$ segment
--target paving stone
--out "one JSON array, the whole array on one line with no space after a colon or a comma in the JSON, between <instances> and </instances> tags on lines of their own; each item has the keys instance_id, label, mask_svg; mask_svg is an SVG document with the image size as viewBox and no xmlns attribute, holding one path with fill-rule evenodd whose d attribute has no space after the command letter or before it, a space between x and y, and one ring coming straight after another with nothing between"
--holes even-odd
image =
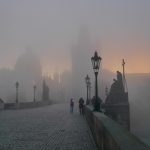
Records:
<instances>
[{"instance_id":1,"label":"paving stone","mask_svg":"<svg viewBox=\"0 0 150 150\"><path fill-rule=\"evenodd\" d=\"M73 114L69 114L69 104L57 104L53 105L39 108L30 109L16 110L12 110L0 111L0 150L97 150L93 139L84 116L80 115L77 108Z\"/></svg>"}]
</instances>

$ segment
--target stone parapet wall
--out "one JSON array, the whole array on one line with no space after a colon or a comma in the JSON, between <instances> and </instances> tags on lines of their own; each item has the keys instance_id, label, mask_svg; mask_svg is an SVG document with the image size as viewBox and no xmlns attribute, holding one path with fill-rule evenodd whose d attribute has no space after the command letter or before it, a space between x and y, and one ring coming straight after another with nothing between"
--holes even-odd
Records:
<instances>
[{"instance_id":1,"label":"stone parapet wall","mask_svg":"<svg viewBox=\"0 0 150 150\"><path fill-rule=\"evenodd\" d=\"M102 113L97 112L93 112L92 110L93 109L88 106L86 107L85 108L85 116L89 125L90 128L93 134L93 136L96 142L97 146L99 150L148 150L150 149L147 145L142 142L136 137L132 134L126 129Z\"/></svg>"},{"instance_id":2,"label":"stone parapet wall","mask_svg":"<svg viewBox=\"0 0 150 150\"><path fill-rule=\"evenodd\" d=\"M15 103L5 103L4 105L4 109L19 109L34 108L44 106L49 105L52 103L49 101L39 101L37 102L31 102L17 103L19 104Z\"/></svg>"},{"instance_id":3,"label":"stone parapet wall","mask_svg":"<svg viewBox=\"0 0 150 150\"><path fill-rule=\"evenodd\" d=\"M0 103L0 110L3 110L4 108L4 103Z\"/></svg>"},{"instance_id":4,"label":"stone parapet wall","mask_svg":"<svg viewBox=\"0 0 150 150\"><path fill-rule=\"evenodd\" d=\"M118 104L111 105L107 104L104 106L105 112L106 115L118 123L123 126L130 131L130 113L129 104L127 103L124 104L122 103Z\"/></svg>"}]
</instances>

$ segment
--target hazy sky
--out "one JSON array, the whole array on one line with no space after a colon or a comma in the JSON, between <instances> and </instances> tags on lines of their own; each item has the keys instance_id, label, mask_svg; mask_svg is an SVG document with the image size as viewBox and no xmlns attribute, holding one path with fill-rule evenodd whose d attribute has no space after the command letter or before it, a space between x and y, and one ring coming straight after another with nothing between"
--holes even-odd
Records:
<instances>
[{"instance_id":1,"label":"hazy sky","mask_svg":"<svg viewBox=\"0 0 150 150\"><path fill-rule=\"evenodd\" d=\"M41 58L41 62L44 69L52 73L55 68L62 70L70 68L71 57L70 50L72 45L76 43L77 38L80 27L84 25L88 28L91 35L91 38L97 48L101 50L103 61L103 67L114 71L120 69L120 63L122 58L125 58L127 62L127 72L150 72L150 32L150 0L0 0L0 67L8 67L13 68L17 57L24 52L27 46L29 46L35 51L36 51Z\"/></svg>"}]
</instances>

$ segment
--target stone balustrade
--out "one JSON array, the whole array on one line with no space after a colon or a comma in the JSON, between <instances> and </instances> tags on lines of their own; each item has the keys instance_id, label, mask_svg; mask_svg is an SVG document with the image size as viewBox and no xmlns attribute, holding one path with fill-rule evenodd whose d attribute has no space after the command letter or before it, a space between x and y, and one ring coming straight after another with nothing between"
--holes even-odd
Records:
<instances>
[{"instance_id":1,"label":"stone balustrade","mask_svg":"<svg viewBox=\"0 0 150 150\"><path fill-rule=\"evenodd\" d=\"M20 109L33 108L49 105L51 104L51 101L39 101L35 102L28 102L14 103L5 103L4 105L4 109Z\"/></svg>"},{"instance_id":2,"label":"stone balustrade","mask_svg":"<svg viewBox=\"0 0 150 150\"><path fill-rule=\"evenodd\" d=\"M87 106L85 108L85 116L86 118L90 128L93 134L93 136L96 142L97 146L99 150L150 150L150 148L136 137L128 131L123 127L102 113L98 112L93 112L93 110L91 107Z\"/></svg>"}]
</instances>

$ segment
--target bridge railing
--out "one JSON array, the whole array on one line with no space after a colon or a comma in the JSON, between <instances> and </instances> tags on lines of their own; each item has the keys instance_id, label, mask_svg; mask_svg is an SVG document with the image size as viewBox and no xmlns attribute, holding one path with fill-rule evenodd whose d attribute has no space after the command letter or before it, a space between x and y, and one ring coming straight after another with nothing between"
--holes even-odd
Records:
<instances>
[{"instance_id":1,"label":"bridge railing","mask_svg":"<svg viewBox=\"0 0 150 150\"><path fill-rule=\"evenodd\" d=\"M36 102L28 102L14 103L4 103L4 109L19 109L34 108L44 106L52 104L51 103L51 101L38 101Z\"/></svg>"},{"instance_id":2,"label":"bridge railing","mask_svg":"<svg viewBox=\"0 0 150 150\"><path fill-rule=\"evenodd\" d=\"M96 142L97 146L99 150L150 150L150 148L141 141L136 137L124 128L108 117L102 113L97 112L93 112L91 107L87 106L85 108L85 115L90 128L92 132L94 138Z\"/></svg>"}]
</instances>

